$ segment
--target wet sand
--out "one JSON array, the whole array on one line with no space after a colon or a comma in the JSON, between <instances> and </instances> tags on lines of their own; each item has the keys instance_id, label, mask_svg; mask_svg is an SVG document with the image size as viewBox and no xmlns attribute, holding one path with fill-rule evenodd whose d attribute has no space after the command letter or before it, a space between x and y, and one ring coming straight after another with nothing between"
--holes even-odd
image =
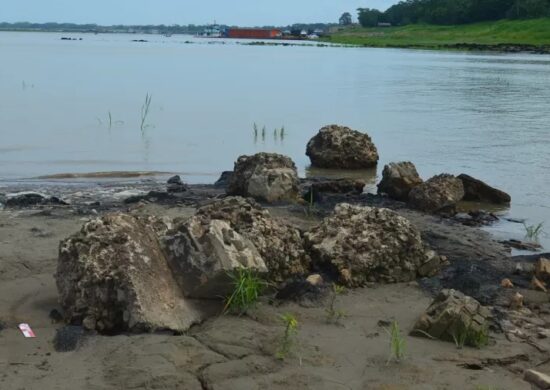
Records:
<instances>
[{"instance_id":1,"label":"wet sand","mask_svg":"<svg viewBox=\"0 0 550 390\"><path fill-rule=\"evenodd\" d=\"M82 191L71 206L43 206L27 209L5 209L0 211L0 390L73 389L109 390L120 389L357 389L530 389L522 379L523 370L533 367L549 358L550 339L537 340L537 347L525 342L509 341L503 333L491 332L491 345L482 349L467 348L459 350L452 344L408 335L418 317L430 304L433 292L442 287L455 287L462 282L464 292L493 304L497 301L499 280L515 265L506 249L485 232L436 217L423 215L374 197L348 197L347 201L391 206L414 223L433 248L449 258L451 264L439 277L406 284L378 285L351 291L337 298L337 306L346 313L339 324L326 323L326 302L304 304L274 301L266 296L248 316L238 317L221 315L193 328L185 335L173 335L168 333L112 336L88 335L79 338L76 349L66 352L57 351L54 344L56 333L65 326L50 317L50 312L58 307L54 279L59 241L78 230L86 219L113 210L126 210L133 213L189 217L200 204L221 195L222 191L213 187L198 186L185 195L185 199L172 202L144 202L128 205L113 200L98 206L77 199L88 199ZM330 201L311 215L306 215L300 206L281 205L270 207L272 214L304 229L318 222L331 207ZM406 358L402 363L389 362L389 339L384 327L394 318L401 325L407 344ZM275 357L284 328L279 316L292 312L299 322L298 333L290 354L282 361ZM22 322L30 324L37 335L35 339L25 339L16 326ZM548 305L548 295L534 293L525 299L536 301L542 309ZM537 314L543 324L550 323L550 311L540 310ZM537 370L548 373L550 364L545 362Z\"/></svg>"}]
</instances>

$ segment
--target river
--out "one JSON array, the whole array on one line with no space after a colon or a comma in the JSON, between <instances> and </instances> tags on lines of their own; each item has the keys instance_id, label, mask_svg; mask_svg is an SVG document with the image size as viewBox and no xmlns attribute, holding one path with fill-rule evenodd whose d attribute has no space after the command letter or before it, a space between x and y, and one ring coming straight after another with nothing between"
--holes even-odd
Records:
<instances>
[{"instance_id":1,"label":"river","mask_svg":"<svg viewBox=\"0 0 550 390\"><path fill-rule=\"evenodd\" d=\"M381 157L378 173L387 161L413 160L424 179L441 172L467 173L509 192L513 199L512 207L503 215L526 220L527 225L550 221L550 163L547 157L550 146L550 55L505 54L338 47L245 45L241 42L194 38L185 36L31 33L0 33L0 184L50 174L105 171L152 171L181 173L188 183L214 182L221 171L231 169L236 156L270 150L291 156L304 176L309 162L304 153L306 143L323 125L335 123L368 132L378 147ZM496 224L492 229L496 234L521 236L523 225ZM141 111L147 94L151 95L151 105L142 127ZM541 241L550 248L550 238L544 233ZM259 134L255 138L253 129L255 122ZM368 174L372 187L376 177ZM277 130L284 127L284 138ZM60 40L64 36L77 40Z\"/></svg>"}]
</instances>

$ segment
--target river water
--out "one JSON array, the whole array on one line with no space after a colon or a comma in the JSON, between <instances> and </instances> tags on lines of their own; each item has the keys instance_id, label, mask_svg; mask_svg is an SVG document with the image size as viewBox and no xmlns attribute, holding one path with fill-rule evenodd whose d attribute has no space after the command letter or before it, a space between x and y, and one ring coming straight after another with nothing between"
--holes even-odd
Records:
<instances>
[{"instance_id":1,"label":"river water","mask_svg":"<svg viewBox=\"0 0 550 390\"><path fill-rule=\"evenodd\" d=\"M526 219L528 224L550 221L550 163L547 157L550 150L550 56L338 47L296 46L253 46L234 41L196 39L188 36L158 36L33 33L4 33L0 33L0 180L5 182L51 174L106 171L152 171L181 173L189 183L214 182L221 171L231 169L236 156L269 150L291 156L304 176L309 162L304 153L307 141L323 125L337 123L370 133L382 156L378 174L387 161L413 160L424 179L441 172L471 174L512 194L512 209L503 211L506 216ZM498 224L493 231L520 238L524 227ZM141 110L148 93L152 98L147 118L141 127ZM543 234L542 242L550 248L550 238ZM376 174L365 173L373 186ZM284 127L284 138L273 129ZM259 134L254 137L254 122ZM78 40L60 40L62 36Z\"/></svg>"}]
</instances>

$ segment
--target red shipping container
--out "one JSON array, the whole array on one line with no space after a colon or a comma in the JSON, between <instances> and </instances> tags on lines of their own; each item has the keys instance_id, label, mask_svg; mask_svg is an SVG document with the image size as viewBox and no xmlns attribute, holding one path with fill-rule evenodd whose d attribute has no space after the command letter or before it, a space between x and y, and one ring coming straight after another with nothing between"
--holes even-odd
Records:
<instances>
[{"instance_id":1,"label":"red shipping container","mask_svg":"<svg viewBox=\"0 0 550 390\"><path fill-rule=\"evenodd\" d=\"M277 29L264 29L242 28L232 28L227 30L227 35L229 38L250 39L272 39L277 38L282 36L282 32Z\"/></svg>"}]
</instances>

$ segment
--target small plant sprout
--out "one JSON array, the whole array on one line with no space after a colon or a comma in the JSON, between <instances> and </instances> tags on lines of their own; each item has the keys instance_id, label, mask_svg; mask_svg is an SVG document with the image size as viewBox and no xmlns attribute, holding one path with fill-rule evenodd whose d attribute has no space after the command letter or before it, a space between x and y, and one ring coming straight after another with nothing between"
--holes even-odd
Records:
<instances>
[{"instance_id":1,"label":"small plant sprout","mask_svg":"<svg viewBox=\"0 0 550 390\"><path fill-rule=\"evenodd\" d=\"M476 330L471 324L467 325L461 323L456 326L452 334L453 339L457 348L462 349L465 345L480 348L489 344L488 328L482 327Z\"/></svg>"},{"instance_id":2,"label":"small plant sprout","mask_svg":"<svg viewBox=\"0 0 550 390\"><path fill-rule=\"evenodd\" d=\"M294 339L298 330L298 322L294 315L287 313L280 317L285 327L276 356L278 359L283 360L287 357L291 350L294 344Z\"/></svg>"},{"instance_id":3,"label":"small plant sprout","mask_svg":"<svg viewBox=\"0 0 550 390\"><path fill-rule=\"evenodd\" d=\"M285 134L285 128L283 125L280 130L280 136L281 140L284 140Z\"/></svg>"},{"instance_id":4,"label":"small plant sprout","mask_svg":"<svg viewBox=\"0 0 550 390\"><path fill-rule=\"evenodd\" d=\"M544 222L542 222L536 225L531 225L523 224L525 229L526 234L526 238L533 241L538 242L540 236L543 232L543 230Z\"/></svg>"},{"instance_id":5,"label":"small plant sprout","mask_svg":"<svg viewBox=\"0 0 550 390\"><path fill-rule=\"evenodd\" d=\"M264 125L262 128L262 140L265 140L266 132L266 128Z\"/></svg>"},{"instance_id":6,"label":"small plant sprout","mask_svg":"<svg viewBox=\"0 0 550 390\"><path fill-rule=\"evenodd\" d=\"M394 320L391 324L390 329L385 329L390 338L390 354L388 358L387 365L393 360L397 362L401 362L405 357L406 346L406 342L401 333L398 322Z\"/></svg>"},{"instance_id":7,"label":"small plant sprout","mask_svg":"<svg viewBox=\"0 0 550 390\"><path fill-rule=\"evenodd\" d=\"M257 122L254 122L253 127L254 137L257 138L258 134L258 127L256 123Z\"/></svg>"},{"instance_id":8,"label":"small plant sprout","mask_svg":"<svg viewBox=\"0 0 550 390\"><path fill-rule=\"evenodd\" d=\"M327 322L332 323L338 323L341 318L345 317L345 313L343 310L336 308L335 304L338 296L342 295L345 291L345 287L333 283L332 293L330 297L329 304L325 310L327 318Z\"/></svg>"},{"instance_id":9,"label":"small plant sprout","mask_svg":"<svg viewBox=\"0 0 550 390\"><path fill-rule=\"evenodd\" d=\"M231 279L233 287L231 294L227 297L223 312L236 314L240 316L244 314L255 305L260 296L267 286L267 282L257 275L256 272L250 269L242 268L228 274Z\"/></svg>"},{"instance_id":10,"label":"small plant sprout","mask_svg":"<svg viewBox=\"0 0 550 390\"><path fill-rule=\"evenodd\" d=\"M109 129L113 128L112 127L112 123L113 124L111 111L109 111L108 114L109 125Z\"/></svg>"},{"instance_id":11,"label":"small plant sprout","mask_svg":"<svg viewBox=\"0 0 550 390\"><path fill-rule=\"evenodd\" d=\"M147 118L149 114L152 97L153 96L148 93L147 92L145 99L145 101L141 108L141 126L140 126L142 133L147 126L146 123Z\"/></svg>"}]
</instances>

